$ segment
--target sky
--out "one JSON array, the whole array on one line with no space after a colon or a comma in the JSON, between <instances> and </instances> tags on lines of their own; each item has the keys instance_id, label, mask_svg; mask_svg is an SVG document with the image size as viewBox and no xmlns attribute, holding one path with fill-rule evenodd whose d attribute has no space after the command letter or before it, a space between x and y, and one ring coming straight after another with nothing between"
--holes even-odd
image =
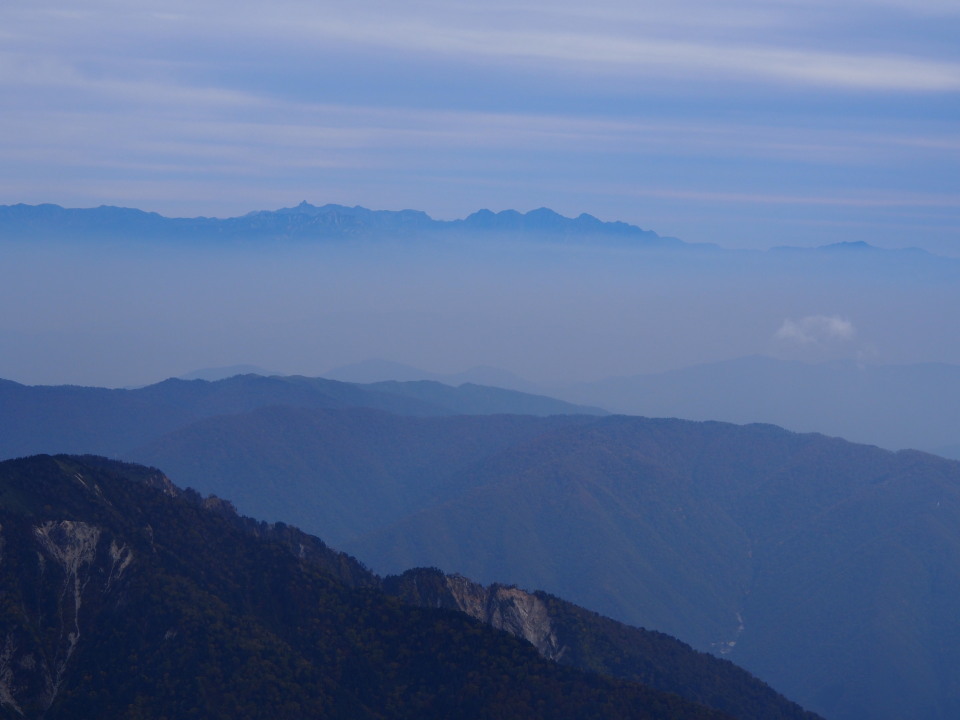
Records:
<instances>
[{"instance_id":1,"label":"sky","mask_svg":"<svg viewBox=\"0 0 960 720\"><path fill-rule=\"evenodd\" d=\"M391 209L418 208L441 220L462 217L481 208L529 210L545 206L572 217L586 211L605 220L624 220L665 235L737 249L863 240L884 247L916 246L960 258L960 3L956 0L678 0L672 3L605 0L590 2L334 1L4 0L0 13L0 204L52 202L73 208L120 204L175 216L230 216L309 201Z\"/></svg>"}]
</instances>

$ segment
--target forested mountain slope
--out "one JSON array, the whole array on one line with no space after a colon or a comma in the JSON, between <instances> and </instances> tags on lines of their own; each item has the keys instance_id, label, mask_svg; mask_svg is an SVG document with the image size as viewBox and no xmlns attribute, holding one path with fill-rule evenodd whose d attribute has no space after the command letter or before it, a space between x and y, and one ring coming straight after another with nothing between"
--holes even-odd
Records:
<instances>
[{"instance_id":1,"label":"forested mountain slope","mask_svg":"<svg viewBox=\"0 0 960 720\"><path fill-rule=\"evenodd\" d=\"M0 656L0 716L55 719L99 717L362 718L716 718L732 717L648 687L578 671L543 660L532 646L451 610L414 607L383 594L380 581L348 557L288 526L266 524L236 516L226 502L179 490L158 471L92 457L41 456L0 463L0 570L3 652ZM734 680L715 694L745 696L724 701L764 710L749 717L811 718L740 671L725 663L722 674ZM709 670L693 687L699 682L717 690ZM670 660L696 654L681 648Z\"/></svg>"}]
</instances>

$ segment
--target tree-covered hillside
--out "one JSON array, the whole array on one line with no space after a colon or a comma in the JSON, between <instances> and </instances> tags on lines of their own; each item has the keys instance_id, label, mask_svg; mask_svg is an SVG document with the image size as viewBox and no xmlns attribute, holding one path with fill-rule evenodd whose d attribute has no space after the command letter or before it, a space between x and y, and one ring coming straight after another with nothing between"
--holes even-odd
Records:
<instances>
[{"instance_id":1,"label":"tree-covered hillside","mask_svg":"<svg viewBox=\"0 0 960 720\"><path fill-rule=\"evenodd\" d=\"M252 532L218 504L180 493L157 472L85 458L42 456L0 463L0 574L4 650L0 659L0 707L7 717L46 718L337 718L661 718L720 719L725 715L645 687L559 666L540 657L533 646L454 611L410 607L370 587L352 588L293 551L281 538Z\"/></svg>"}]
</instances>

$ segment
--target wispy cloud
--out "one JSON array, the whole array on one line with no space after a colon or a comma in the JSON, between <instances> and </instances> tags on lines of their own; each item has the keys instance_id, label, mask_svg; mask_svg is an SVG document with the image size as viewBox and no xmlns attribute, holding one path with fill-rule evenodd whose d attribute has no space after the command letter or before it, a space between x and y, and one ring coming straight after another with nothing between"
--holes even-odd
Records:
<instances>
[{"instance_id":1,"label":"wispy cloud","mask_svg":"<svg viewBox=\"0 0 960 720\"><path fill-rule=\"evenodd\" d=\"M499 58L508 61L525 58L568 65L583 75L587 63L591 72L610 73L621 76L683 77L700 81L709 77L879 91L954 91L960 89L960 63L898 54L825 52L812 49L769 46L757 43L729 43L674 41L651 38L626 38L611 34L576 34L567 32L505 31L481 31L431 25L407 25L398 32L355 28L345 23L334 23L325 30L331 35L356 41L437 54Z\"/></svg>"},{"instance_id":2,"label":"wispy cloud","mask_svg":"<svg viewBox=\"0 0 960 720\"><path fill-rule=\"evenodd\" d=\"M828 195L789 195L759 192L749 193L738 193L688 189L684 190L657 187L633 188L625 191L633 195L658 198L683 199L724 203L746 204L876 208L906 207L955 208L960 206L960 194L912 193L881 191L865 191L857 195L849 194L844 196Z\"/></svg>"},{"instance_id":3,"label":"wispy cloud","mask_svg":"<svg viewBox=\"0 0 960 720\"><path fill-rule=\"evenodd\" d=\"M305 2L279 3L269 12L256 3L186 5L173 3L144 3L123 9L112 3L90 1L74 4L69 14L55 3L38 4L37 10L7 13L25 33L44 27L63 43L62 53L80 50L100 56L132 53L131 41L143 37L149 49L176 43L178 33L198 40L194 55L203 55L213 38L234 37L239 44L254 41L267 48L274 44L314 46L321 41L444 57L449 62L483 60L510 63L525 60L544 64L547 68L583 77L597 75L683 78L700 83L707 78L868 90L949 92L960 89L960 58L933 53L897 51L882 41L849 49L839 42L824 42L824 21L811 22L824 3L740 2L717 4L691 0L672 4L669 8L601 1L588 8L573 3L533 3L478 11L474 3L334 3L322 14ZM872 4L893 7L911 17L950 12L951 3L926 2L911 12L905 3L875 0ZM83 35L100 26L119 32L120 26L133 36L118 40L99 33ZM840 12L866 4L849 0L836 8Z\"/></svg>"}]
</instances>

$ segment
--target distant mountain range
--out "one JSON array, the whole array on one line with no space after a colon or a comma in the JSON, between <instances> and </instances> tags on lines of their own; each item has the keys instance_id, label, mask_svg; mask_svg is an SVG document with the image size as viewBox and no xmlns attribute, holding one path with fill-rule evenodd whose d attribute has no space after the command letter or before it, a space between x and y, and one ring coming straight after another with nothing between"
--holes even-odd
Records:
<instances>
[{"instance_id":1,"label":"distant mountain range","mask_svg":"<svg viewBox=\"0 0 960 720\"><path fill-rule=\"evenodd\" d=\"M101 717L122 718L196 717L241 720L317 717L348 720L532 718L686 720L818 720L732 664L694 651L674 639L611 622L548 595L500 587L485 588L460 577L447 578L436 570L417 570L383 581L352 559L288 525L270 525L237 516L227 502L180 490L158 471L96 457L41 456L0 463L0 634L0 717L55 720Z\"/></svg>"},{"instance_id":2,"label":"distant mountain range","mask_svg":"<svg viewBox=\"0 0 960 720\"><path fill-rule=\"evenodd\" d=\"M585 212L572 219L545 207L524 213L511 209L495 212L483 208L460 220L435 220L422 210L376 210L332 204L316 206L304 201L295 206L276 210L261 210L230 218L197 217L172 218L143 210L105 205L93 208L67 208L51 203L0 205L0 240L162 240L170 244L218 241L411 240L419 238L481 238L528 239L555 243L586 241L632 248L694 250L713 256L722 248L711 243L689 243L620 221L603 221ZM765 255L768 262L790 265L801 264L826 255L841 266L895 260L910 272L935 257L941 269L952 274L960 265L960 260L935 256L919 248L885 250L861 241L835 243L814 248L782 246L763 253L724 251L742 261L750 255Z\"/></svg>"},{"instance_id":3,"label":"distant mountain range","mask_svg":"<svg viewBox=\"0 0 960 720\"><path fill-rule=\"evenodd\" d=\"M901 365L875 365L846 361L812 364L760 356L752 356L658 373L617 378L539 390L567 400L601 406L613 412L658 417L676 417L695 420L721 420L738 423L765 422L804 432L814 431L893 449L915 448L960 458L960 366L936 363Z\"/></svg>"},{"instance_id":4,"label":"distant mountain range","mask_svg":"<svg viewBox=\"0 0 960 720\"><path fill-rule=\"evenodd\" d=\"M543 207L523 214L512 209L499 212L480 210L463 219L448 221L435 220L421 210L381 211L330 204L319 207L303 202L296 206L273 211L259 211L232 218L168 218L152 212L108 206L85 209L68 209L54 204L0 206L0 237L11 239L67 239L71 238L134 239L162 238L178 242L199 240L284 240L409 238L438 235L451 236L494 235L564 238L602 238L652 247L680 247L686 244L622 222L604 222L588 214L569 219Z\"/></svg>"}]
</instances>

